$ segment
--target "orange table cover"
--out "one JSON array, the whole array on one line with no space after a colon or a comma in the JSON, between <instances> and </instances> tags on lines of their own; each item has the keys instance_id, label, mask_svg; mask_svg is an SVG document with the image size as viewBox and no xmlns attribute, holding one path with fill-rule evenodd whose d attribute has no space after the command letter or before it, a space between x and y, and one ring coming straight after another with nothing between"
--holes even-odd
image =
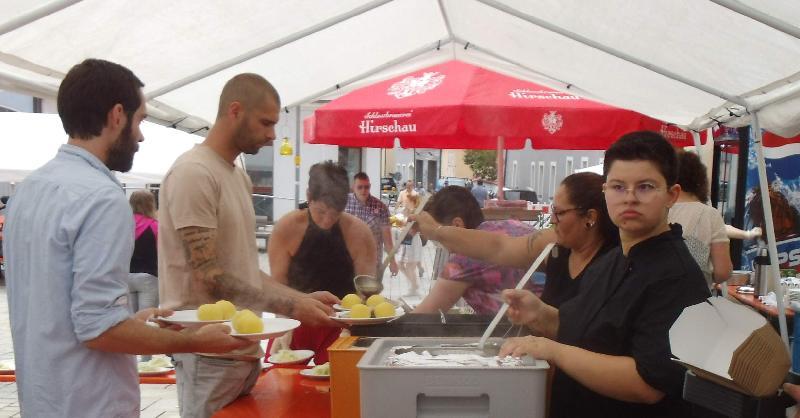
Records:
<instances>
[{"instance_id":1,"label":"orange table cover","mask_svg":"<svg viewBox=\"0 0 800 418\"><path fill-rule=\"evenodd\" d=\"M330 385L328 380L315 380L301 376L299 372L306 366L287 366L283 367L275 366L260 376L250 395L241 397L216 413L213 418L263 417L278 418L323 418L330 417Z\"/></svg>"},{"instance_id":2,"label":"orange table cover","mask_svg":"<svg viewBox=\"0 0 800 418\"><path fill-rule=\"evenodd\" d=\"M140 376L140 384L175 384L175 372L171 370L171 372L165 375L157 376ZM13 374L4 374L0 376L0 383L16 382L15 375Z\"/></svg>"}]
</instances>

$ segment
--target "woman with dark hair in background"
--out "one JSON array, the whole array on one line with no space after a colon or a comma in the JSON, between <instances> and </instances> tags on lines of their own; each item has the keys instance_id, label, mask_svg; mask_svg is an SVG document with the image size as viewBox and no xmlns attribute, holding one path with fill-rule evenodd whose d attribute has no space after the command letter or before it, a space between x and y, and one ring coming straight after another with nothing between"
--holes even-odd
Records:
<instances>
[{"instance_id":1,"label":"woman with dark hair in background","mask_svg":"<svg viewBox=\"0 0 800 418\"><path fill-rule=\"evenodd\" d=\"M128 283L130 295L129 302L134 312L151 307L157 307L159 303L158 290L158 267L157 246L158 224L156 217L155 199L153 193L147 190L139 190L132 193L129 200L134 215L135 225L135 244L130 266L130 273Z\"/></svg>"},{"instance_id":2,"label":"woman with dark hair in background","mask_svg":"<svg viewBox=\"0 0 800 418\"><path fill-rule=\"evenodd\" d=\"M159 302L158 265L157 246L158 224L156 217L156 206L154 194L147 190L139 190L132 193L129 200L134 215L135 227L134 236L135 240L134 249L131 259L127 283L129 291L128 303L134 313L146 308L158 308ZM151 359L150 355L142 355L140 360L145 361Z\"/></svg>"},{"instance_id":3,"label":"woman with dark hair in background","mask_svg":"<svg viewBox=\"0 0 800 418\"><path fill-rule=\"evenodd\" d=\"M722 283L730 277L732 270L729 241L726 231L726 226L719 212L714 208L706 203L709 199L709 188L706 168L695 153L679 151L678 156L679 167L677 183L682 187L677 202L669 211L669 222L681 224L683 231L683 237L690 252L698 264L706 279L707 283L710 287L715 283Z\"/></svg>"},{"instance_id":4,"label":"woman with dark hair in background","mask_svg":"<svg viewBox=\"0 0 800 418\"><path fill-rule=\"evenodd\" d=\"M310 168L307 192L308 208L295 210L282 217L275 225L267 247L272 279L305 293L327 291L341 298L350 293L355 293L353 279L355 275L375 275L377 254L374 239L368 225L356 217L344 212L350 188L347 172L343 167L330 161L315 164ZM328 359L327 347L338 337L340 329L302 325L293 332L290 348L314 350L316 364L326 363Z\"/></svg>"}]
</instances>

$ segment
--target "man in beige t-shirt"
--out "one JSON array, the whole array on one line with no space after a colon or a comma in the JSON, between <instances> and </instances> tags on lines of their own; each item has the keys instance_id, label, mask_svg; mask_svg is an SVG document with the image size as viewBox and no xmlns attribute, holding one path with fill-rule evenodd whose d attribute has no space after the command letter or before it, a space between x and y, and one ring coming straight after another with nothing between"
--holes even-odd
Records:
<instances>
[{"instance_id":1,"label":"man in beige t-shirt","mask_svg":"<svg viewBox=\"0 0 800 418\"><path fill-rule=\"evenodd\" d=\"M259 270L255 242L255 217L251 199L252 185L245 171L235 165L234 161L241 153L256 154L261 147L271 144L275 137L274 128L279 119L280 103L278 94L269 82L255 74L240 74L228 81L222 91L217 118L205 141L179 157L165 176L160 193L159 224L159 283L162 306L174 309L190 309L222 299L231 300L238 308L248 308L257 312L266 311L293 317L311 326L337 326L329 317L333 312L330 306L340 300L328 292L301 293L274 281L267 275ZM209 417L216 411L252 389L259 372L260 347L255 343L248 348L223 355L184 354L175 356L180 411L183 418Z\"/></svg>"}]
</instances>

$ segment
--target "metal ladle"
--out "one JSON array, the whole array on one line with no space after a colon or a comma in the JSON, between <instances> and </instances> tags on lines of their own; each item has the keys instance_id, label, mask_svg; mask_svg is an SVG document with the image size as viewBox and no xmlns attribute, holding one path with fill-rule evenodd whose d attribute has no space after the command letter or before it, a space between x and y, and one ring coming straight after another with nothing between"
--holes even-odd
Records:
<instances>
[{"instance_id":1,"label":"metal ladle","mask_svg":"<svg viewBox=\"0 0 800 418\"><path fill-rule=\"evenodd\" d=\"M394 245L392 249L386 256L378 272L376 277L369 275L356 275L353 280L355 289L360 296L365 299L372 295L379 294L383 291L384 287L382 283L383 275L401 244L408 234L414 223L413 221L407 223L401 231L400 235L397 241L399 245ZM426 198L422 197L418 205L413 212L414 215L419 214L427 200Z\"/></svg>"},{"instance_id":2,"label":"metal ladle","mask_svg":"<svg viewBox=\"0 0 800 418\"><path fill-rule=\"evenodd\" d=\"M373 295L380 294L383 290L384 287L381 281L372 276L368 275L356 275L353 280L356 291L363 299L366 299Z\"/></svg>"}]
</instances>

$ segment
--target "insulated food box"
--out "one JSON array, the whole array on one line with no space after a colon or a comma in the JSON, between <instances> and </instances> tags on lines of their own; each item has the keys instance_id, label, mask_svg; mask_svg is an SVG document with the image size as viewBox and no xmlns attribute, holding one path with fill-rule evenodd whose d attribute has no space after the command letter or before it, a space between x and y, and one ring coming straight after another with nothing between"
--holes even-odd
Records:
<instances>
[{"instance_id":1,"label":"insulated food box","mask_svg":"<svg viewBox=\"0 0 800 418\"><path fill-rule=\"evenodd\" d=\"M519 366L389 366L386 361L393 353L394 347L409 346L416 352L426 351L434 355L455 353L472 354L483 353L474 346L478 338L425 338L399 337L377 339L369 348L359 362L361 418L394 417L402 418L415 417L545 417L548 362L525 357Z\"/></svg>"}]
</instances>

